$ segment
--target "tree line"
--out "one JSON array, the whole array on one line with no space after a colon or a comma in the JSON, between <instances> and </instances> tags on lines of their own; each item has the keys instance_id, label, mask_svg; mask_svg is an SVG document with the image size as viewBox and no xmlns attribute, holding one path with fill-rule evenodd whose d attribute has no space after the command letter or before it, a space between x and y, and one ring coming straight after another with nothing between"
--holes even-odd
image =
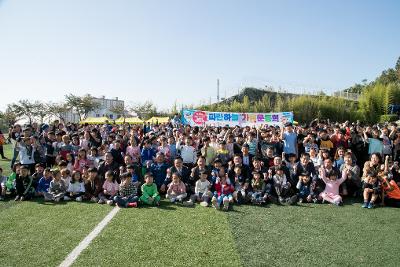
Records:
<instances>
[{"instance_id":1,"label":"tree line","mask_svg":"<svg viewBox=\"0 0 400 267\"><path fill-rule=\"evenodd\" d=\"M0 111L0 128L5 129L9 126L14 124L21 120L24 120L31 124L36 121L42 123L46 121L50 121L55 119L59 119L63 120L66 113L71 111L76 113L82 121L87 118L89 113L97 110L101 107L101 103L92 96L88 94L81 96L70 94L64 96L65 97L64 101L58 103L39 101L33 101L26 99L22 99L15 103L8 104L5 111ZM150 101L145 101L147 102L134 104L128 107L121 104L116 104L108 109L109 111L117 115L117 117L126 116L131 112L135 112L140 118L146 120L154 116L162 115L166 115L166 112L158 111L156 106Z\"/></svg>"},{"instance_id":2,"label":"tree line","mask_svg":"<svg viewBox=\"0 0 400 267\"><path fill-rule=\"evenodd\" d=\"M295 120L303 123L311 121L316 118L342 122L347 120L352 121L358 120L370 123L393 121L399 119L398 114L390 114L389 105L400 105L400 57L396 63L395 67L384 71L373 81L369 83L364 79L362 84L357 84L343 91L346 92L359 93L361 94L358 101L347 100L342 98L328 96L321 92L321 95L290 95L278 93L274 95L269 95L265 94L257 100L250 101L248 96L244 96L242 100L234 100L230 102L222 102L209 105L203 105L198 107L198 109L225 112L261 112L265 113L272 112L293 111Z\"/></svg>"}]
</instances>

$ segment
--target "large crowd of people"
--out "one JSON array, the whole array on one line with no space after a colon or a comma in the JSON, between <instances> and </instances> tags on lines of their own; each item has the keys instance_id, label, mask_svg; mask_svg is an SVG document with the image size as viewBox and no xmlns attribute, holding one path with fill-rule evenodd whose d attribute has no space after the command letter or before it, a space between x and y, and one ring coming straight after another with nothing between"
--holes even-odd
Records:
<instances>
[{"instance_id":1,"label":"large crowd of people","mask_svg":"<svg viewBox=\"0 0 400 267\"><path fill-rule=\"evenodd\" d=\"M338 123L315 120L306 125L294 125L290 123L280 126L218 127L214 126L194 127L182 125L176 117L167 124L119 125L111 124L99 125L77 124L55 121L51 124L13 125L8 135L13 147L13 153L10 157L12 173L6 177L0 172L1 188L1 199L7 198L21 201L42 198L46 201L88 201L124 207L137 207L141 205L160 205L160 200L164 198L173 203L189 206L198 204L225 210L241 204L267 205L271 203L279 205L294 205L301 202L320 203L330 203L335 206L342 206L344 197L363 201L361 207L370 209L379 206L389 206L400 207L400 168L398 163L400 156L400 130L396 124L365 125L350 122Z\"/></svg>"}]
</instances>

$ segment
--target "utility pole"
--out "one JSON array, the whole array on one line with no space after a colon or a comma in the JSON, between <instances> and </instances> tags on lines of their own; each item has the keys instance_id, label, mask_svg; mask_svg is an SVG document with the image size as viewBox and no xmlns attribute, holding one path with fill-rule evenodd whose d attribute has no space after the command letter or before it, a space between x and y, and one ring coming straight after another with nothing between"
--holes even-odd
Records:
<instances>
[{"instance_id":1,"label":"utility pole","mask_svg":"<svg viewBox=\"0 0 400 267\"><path fill-rule=\"evenodd\" d=\"M221 101L220 100L219 92L220 84L219 79L217 79L217 102Z\"/></svg>"}]
</instances>

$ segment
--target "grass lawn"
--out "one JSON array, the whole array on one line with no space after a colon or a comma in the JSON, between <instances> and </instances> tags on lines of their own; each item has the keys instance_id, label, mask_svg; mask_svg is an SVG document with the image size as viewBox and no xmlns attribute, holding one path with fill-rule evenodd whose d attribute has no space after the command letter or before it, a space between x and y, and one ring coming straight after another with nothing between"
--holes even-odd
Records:
<instances>
[{"instance_id":1,"label":"grass lawn","mask_svg":"<svg viewBox=\"0 0 400 267\"><path fill-rule=\"evenodd\" d=\"M240 266L241 264L227 219L227 214L213 209L197 206L193 208L182 207L164 202L162 208L156 208L122 209L107 227L81 255L76 262L74 266L156 266Z\"/></svg>"},{"instance_id":2,"label":"grass lawn","mask_svg":"<svg viewBox=\"0 0 400 267\"><path fill-rule=\"evenodd\" d=\"M83 238L89 234L92 230L106 215L113 208L109 206L103 206L95 204L73 203L61 203L56 205L52 203L43 203L42 201L22 202L6 201L0 203L0 227L1 231L0 246L0 266L57 266L79 243Z\"/></svg>"},{"instance_id":3,"label":"grass lawn","mask_svg":"<svg viewBox=\"0 0 400 267\"><path fill-rule=\"evenodd\" d=\"M323 265L336 266L398 266L397 256L400 249L400 232L399 209L391 208L362 209L361 204L351 199L346 201L344 207L336 207L331 205L303 204L296 206L235 206L233 211L223 212L201 207L189 208L173 205L163 201L161 208L149 207L142 207L138 209L122 209L78 258L73 266L267 266L319 266ZM0 227L2 235L0 239L0 261L2 266L19 266L23 265L46 266L58 266L64 259L92 230L106 215L112 208L106 205L79 203L54 204L37 201L18 203L11 201L0 202ZM7 176L9 172L9 161L0 161ZM11 146L6 146L6 156L11 158Z\"/></svg>"},{"instance_id":4,"label":"grass lawn","mask_svg":"<svg viewBox=\"0 0 400 267\"><path fill-rule=\"evenodd\" d=\"M394 208L377 208L373 210L361 209L361 204L348 202L344 207L337 207L323 204L302 204L290 207L273 205L265 208L250 206L235 207L236 211L228 213L229 222L244 266L258 266L266 264L273 266L320 266L324 265L351 266L399 266L397 257L400 246L400 233L399 210Z\"/></svg>"}]
</instances>

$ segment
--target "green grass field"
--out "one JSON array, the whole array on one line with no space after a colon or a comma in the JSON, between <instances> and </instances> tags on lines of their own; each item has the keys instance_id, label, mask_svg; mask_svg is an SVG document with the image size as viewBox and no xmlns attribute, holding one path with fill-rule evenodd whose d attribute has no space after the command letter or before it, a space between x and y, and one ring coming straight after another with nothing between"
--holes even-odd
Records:
<instances>
[{"instance_id":1,"label":"green grass field","mask_svg":"<svg viewBox=\"0 0 400 267\"><path fill-rule=\"evenodd\" d=\"M233 211L223 212L198 206L189 208L162 202L161 208L151 207L143 207L136 209L122 209L82 253L75 262L73 266L255 266L378 266L398 266L397 256L399 251L400 229L398 208L379 208L372 210L362 209L357 201L348 200L343 208L330 205L304 204L292 207L271 205L266 207L250 206L235 206ZM65 203L55 204L38 201L19 203L6 201L0 203L0 227L2 235L0 239L0 266L20 266L29 264L35 266L57 266L106 215L113 208L105 205L81 203ZM2 162L2 166L8 166L9 162Z\"/></svg>"}]
</instances>

